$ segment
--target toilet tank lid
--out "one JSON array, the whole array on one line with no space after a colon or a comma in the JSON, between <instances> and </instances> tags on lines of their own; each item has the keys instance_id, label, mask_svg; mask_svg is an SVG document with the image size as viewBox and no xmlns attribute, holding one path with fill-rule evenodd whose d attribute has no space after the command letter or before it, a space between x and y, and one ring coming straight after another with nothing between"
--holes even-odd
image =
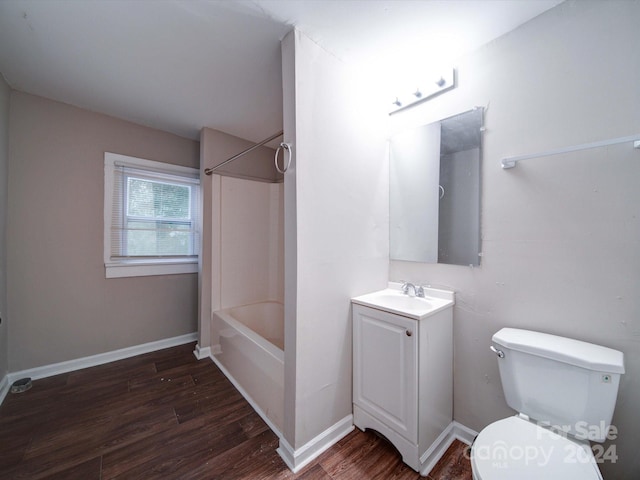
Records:
<instances>
[{"instance_id":1,"label":"toilet tank lid","mask_svg":"<svg viewBox=\"0 0 640 480\"><path fill-rule=\"evenodd\" d=\"M492 338L493 342L506 348L570 364L594 371L623 374L625 371L623 353L607 347L564 337L534 331L511 328L503 328L494 334Z\"/></svg>"}]
</instances>

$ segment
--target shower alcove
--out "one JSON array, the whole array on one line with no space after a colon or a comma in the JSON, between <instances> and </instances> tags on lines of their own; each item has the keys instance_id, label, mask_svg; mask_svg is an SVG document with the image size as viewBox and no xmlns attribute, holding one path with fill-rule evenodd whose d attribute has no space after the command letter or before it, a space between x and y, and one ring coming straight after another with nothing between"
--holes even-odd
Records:
<instances>
[{"instance_id":1,"label":"shower alcove","mask_svg":"<svg viewBox=\"0 0 640 480\"><path fill-rule=\"evenodd\" d=\"M284 261L283 186L282 175L277 173L273 165L274 150L267 147L260 147L202 178L204 203L203 215L200 335L197 355L201 357L210 355L213 360L275 432L280 433L283 427L284 393ZM216 165L227 158L251 146L250 142L210 129L203 129L201 136L201 163L205 166Z\"/></svg>"}]
</instances>

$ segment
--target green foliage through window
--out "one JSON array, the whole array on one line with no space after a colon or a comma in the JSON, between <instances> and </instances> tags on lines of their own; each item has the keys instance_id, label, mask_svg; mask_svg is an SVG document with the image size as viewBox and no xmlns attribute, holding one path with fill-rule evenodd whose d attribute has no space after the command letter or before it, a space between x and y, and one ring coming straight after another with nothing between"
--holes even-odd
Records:
<instances>
[{"instance_id":1,"label":"green foliage through window","mask_svg":"<svg viewBox=\"0 0 640 480\"><path fill-rule=\"evenodd\" d=\"M182 185L163 183L133 177L129 177L127 188L128 193L127 210L127 216L153 218L190 219L190 187Z\"/></svg>"},{"instance_id":2,"label":"green foliage through window","mask_svg":"<svg viewBox=\"0 0 640 480\"><path fill-rule=\"evenodd\" d=\"M192 237L193 223L191 216L191 187L186 185L173 184L132 177L127 177L126 226L126 251L128 256L162 256L193 255Z\"/></svg>"}]
</instances>

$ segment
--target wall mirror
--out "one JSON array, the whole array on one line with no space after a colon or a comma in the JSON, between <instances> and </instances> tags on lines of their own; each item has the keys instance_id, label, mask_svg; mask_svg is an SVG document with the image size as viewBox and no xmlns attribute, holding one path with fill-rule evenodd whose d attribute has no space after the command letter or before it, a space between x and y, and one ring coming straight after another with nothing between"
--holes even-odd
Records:
<instances>
[{"instance_id":1,"label":"wall mirror","mask_svg":"<svg viewBox=\"0 0 640 480\"><path fill-rule=\"evenodd\" d=\"M480 262L480 205L482 138L484 108L477 107L469 111L392 136L390 144L390 259L395 260L477 266Z\"/></svg>"}]
</instances>

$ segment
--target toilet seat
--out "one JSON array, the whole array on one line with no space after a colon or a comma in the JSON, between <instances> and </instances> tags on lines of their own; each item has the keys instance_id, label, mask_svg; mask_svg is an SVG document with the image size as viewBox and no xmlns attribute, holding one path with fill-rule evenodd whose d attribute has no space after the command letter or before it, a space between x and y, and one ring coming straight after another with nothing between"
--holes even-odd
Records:
<instances>
[{"instance_id":1,"label":"toilet seat","mask_svg":"<svg viewBox=\"0 0 640 480\"><path fill-rule=\"evenodd\" d=\"M574 438L560 435L520 416L514 416L492 423L480 432L472 446L471 461L474 480L540 480L603 480L588 442L582 442Z\"/></svg>"}]
</instances>

